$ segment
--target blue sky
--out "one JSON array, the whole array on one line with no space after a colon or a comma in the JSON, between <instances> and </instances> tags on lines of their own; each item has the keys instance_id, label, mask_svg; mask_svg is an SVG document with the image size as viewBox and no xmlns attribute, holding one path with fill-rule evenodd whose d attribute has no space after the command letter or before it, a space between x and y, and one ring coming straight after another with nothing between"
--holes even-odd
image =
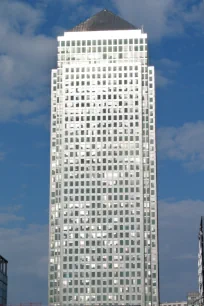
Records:
<instances>
[{"instance_id":1,"label":"blue sky","mask_svg":"<svg viewBox=\"0 0 204 306\"><path fill-rule=\"evenodd\" d=\"M204 2L199 0L108 0L21 0L0 0L0 122L1 126L0 145L0 183L1 187L0 200L0 253L9 260L9 303L38 302L47 303L48 207L49 183L49 121L50 99L50 69L56 67L56 36L104 8L110 9L139 27L143 26L149 35L150 49L150 63L156 66L157 76L157 117L158 161L159 218L160 240L160 273L161 301L185 300L187 291L197 290L197 259L198 243L197 238L200 216L204 214L204 93L203 79L204 61Z\"/></svg>"}]
</instances>

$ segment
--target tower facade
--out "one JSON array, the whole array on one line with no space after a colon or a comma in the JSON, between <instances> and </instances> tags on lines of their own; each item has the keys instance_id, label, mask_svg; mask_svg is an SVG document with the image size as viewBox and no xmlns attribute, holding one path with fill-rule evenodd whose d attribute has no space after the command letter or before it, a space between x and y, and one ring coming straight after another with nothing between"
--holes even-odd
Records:
<instances>
[{"instance_id":1,"label":"tower facade","mask_svg":"<svg viewBox=\"0 0 204 306\"><path fill-rule=\"evenodd\" d=\"M0 305L7 305L7 288L8 282L7 269L8 261L0 255Z\"/></svg>"},{"instance_id":2,"label":"tower facade","mask_svg":"<svg viewBox=\"0 0 204 306\"><path fill-rule=\"evenodd\" d=\"M201 218L199 232L198 238L199 240L199 244L198 261L198 274L199 292L200 296L199 296L201 300L198 302L202 303L201 302L203 303L204 295L204 236L204 217L202 216Z\"/></svg>"},{"instance_id":3,"label":"tower facade","mask_svg":"<svg viewBox=\"0 0 204 306\"><path fill-rule=\"evenodd\" d=\"M158 261L157 198L156 165L155 114L155 81L154 68L148 65L148 53L147 34L107 10L104 10L58 38L58 68L52 71L51 132L51 172L50 189L49 292L49 303L55 305L142 305L155 306L159 305Z\"/></svg>"}]
</instances>

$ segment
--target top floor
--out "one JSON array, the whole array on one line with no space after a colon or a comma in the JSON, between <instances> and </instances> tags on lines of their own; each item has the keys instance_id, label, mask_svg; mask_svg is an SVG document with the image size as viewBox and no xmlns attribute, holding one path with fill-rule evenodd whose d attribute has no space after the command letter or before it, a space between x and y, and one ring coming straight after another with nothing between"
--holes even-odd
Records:
<instances>
[{"instance_id":1,"label":"top floor","mask_svg":"<svg viewBox=\"0 0 204 306\"><path fill-rule=\"evenodd\" d=\"M0 273L6 276L7 276L7 266L8 262L5 258L0 255Z\"/></svg>"}]
</instances>

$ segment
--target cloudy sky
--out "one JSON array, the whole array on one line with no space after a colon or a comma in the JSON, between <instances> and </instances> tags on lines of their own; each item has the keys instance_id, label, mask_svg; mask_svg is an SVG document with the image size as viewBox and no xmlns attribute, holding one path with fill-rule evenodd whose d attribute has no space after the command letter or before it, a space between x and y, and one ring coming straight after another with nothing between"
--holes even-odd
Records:
<instances>
[{"instance_id":1,"label":"cloudy sky","mask_svg":"<svg viewBox=\"0 0 204 306\"><path fill-rule=\"evenodd\" d=\"M0 121L1 125L0 148L0 253L9 260L9 303L32 302L47 303L48 204L49 184L49 122L50 100L50 69L56 67L56 36L104 8L108 8L139 27L143 26L149 35L150 47L150 63L156 66L157 74L158 187L159 191L160 267L161 301L185 300L187 291L197 290L197 240L200 216L204 214L204 90L203 82L204 58L204 2L200 0L47 0L0 0Z\"/></svg>"}]
</instances>

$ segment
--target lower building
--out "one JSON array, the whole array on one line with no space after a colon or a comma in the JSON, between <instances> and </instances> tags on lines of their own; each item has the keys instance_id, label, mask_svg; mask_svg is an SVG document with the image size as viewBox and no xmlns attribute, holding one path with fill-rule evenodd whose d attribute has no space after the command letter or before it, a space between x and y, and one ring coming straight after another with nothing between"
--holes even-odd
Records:
<instances>
[{"instance_id":1,"label":"lower building","mask_svg":"<svg viewBox=\"0 0 204 306\"><path fill-rule=\"evenodd\" d=\"M7 303L7 271L7 267L8 261L0 255L0 305L6 305Z\"/></svg>"},{"instance_id":2,"label":"lower building","mask_svg":"<svg viewBox=\"0 0 204 306\"><path fill-rule=\"evenodd\" d=\"M198 292L189 292L187 295L187 301L183 301L169 302L160 303L160 306L200 306L201 304L200 300L200 296Z\"/></svg>"},{"instance_id":3,"label":"lower building","mask_svg":"<svg viewBox=\"0 0 204 306\"><path fill-rule=\"evenodd\" d=\"M187 296L187 306L199 306L200 304L199 296L200 298L199 292L189 292Z\"/></svg>"},{"instance_id":4,"label":"lower building","mask_svg":"<svg viewBox=\"0 0 204 306\"><path fill-rule=\"evenodd\" d=\"M182 301L180 302L171 302L167 303L169 302L161 303L160 306L187 306L187 301Z\"/></svg>"}]
</instances>

